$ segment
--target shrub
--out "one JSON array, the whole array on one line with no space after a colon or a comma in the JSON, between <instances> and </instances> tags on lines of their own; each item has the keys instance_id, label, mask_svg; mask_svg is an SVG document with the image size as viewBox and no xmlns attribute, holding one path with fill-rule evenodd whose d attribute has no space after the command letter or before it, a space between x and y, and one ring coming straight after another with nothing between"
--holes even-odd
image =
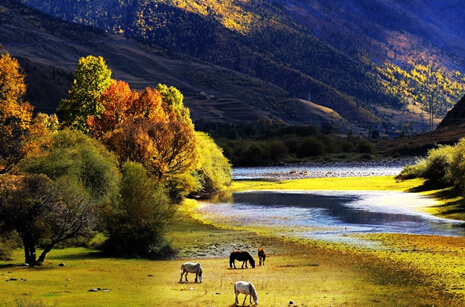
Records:
<instances>
[{"instance_id":1,"label":"shrub","mask_svg":"<svg viewBox=\"0 0 465 307\"><path fill-rule=\"evenodd\" d=\"M314 137L307 137L298 145L296 154L298 158L311 157L312 157L325 154L325 151L324 144L316 138Z\"/></svg>"},{"instance_id":2,"label":"shrub","mask_svg":"<svg viewBox=\"0 0 465 307\"><path fill-rule=\"evenodd\" d=\"M450 172L450 165L454 148L450 146L441 146L434 149L429 150L427 157L424 162L422 166L422 170L421 177L425 178L433 182L442 183L449 183L449 180L446 175Z\"/></svg>"},{"instance_id":3,"label":"shrub","mask_svg":"<svg viewBox=\"0 0 465 307\"><path fill-rule=\"evenodd\" d=\"M278 139L273 139L275 140L270 141L268 145L268 154L271 160L275 161L282 158L286 156L288 150L286 146L283 141Z\"/></svg>"},{"instance_id":4,"label":"shrub","mask_svg":"<svg viewBox=\"0 0 465 307\"><path fill-rule=\"evenodd\" d=\"M354 143L349 141L345 141L342 145L342 150L347 153L354 152L356 149L356 147Z\"/></svg>"},{"instance_id":5,"label":"shrub","mask_svg":"<svg viewBox=\"0 0 465 307\"><path fill-rule=\"evenodd\" d=\"M450 153L449 170L446 174L446 180L452 183L464 192L465 192L465 137L464 139L460 139L458 143L454 146Z\"/></svg>"},{"instance_id":6,"label":"shrub","mask_svg":"<svg viewBox=\"0 0 465 307\"><path fill-rule=\"evenodd\" d=\"M357 151L360 153L368 154L372 154L376 153L376 148L374 144L365 139L362 139L358 142L357 147Z\"/></svg>"}]
</instances>

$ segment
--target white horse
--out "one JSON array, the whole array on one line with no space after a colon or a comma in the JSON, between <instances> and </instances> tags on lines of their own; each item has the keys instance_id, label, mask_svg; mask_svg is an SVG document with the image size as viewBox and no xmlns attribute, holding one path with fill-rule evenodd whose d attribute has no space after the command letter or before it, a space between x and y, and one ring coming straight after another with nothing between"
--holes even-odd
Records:
<instances>
[{"instance_id":1,"label":"white horse","mask_svg":"<svg viewBox=\"0 0 465 307\"><path fill-rule=\"evenodd\" d=\"M197 283L199 277L199 282L202 283L202 269L200 263L199 263L186 262L181 265L181 275L180 282L182 282L182 278L184 273L185 275L185 281L188 282L187 278L187 274L190 273L195 273L196 275L195 282Z\"/></svg>"},{"instance_id":2,"label":"white horse","mask_svg":"<svg viewBox=\"0 0 465 307\"><path fill-rule=\"evenodd\" d=\"M258 296L254 286L251 282L237 281L234 285L235 299L235 303L238 304L238 296L240 293L245 294L245 299L244 297L243 305L245 304L245 300L249 294L249 302L251 305L252 301L252 296L254 301L255 305L258 305Z\"/></svg>"}]
</instances>

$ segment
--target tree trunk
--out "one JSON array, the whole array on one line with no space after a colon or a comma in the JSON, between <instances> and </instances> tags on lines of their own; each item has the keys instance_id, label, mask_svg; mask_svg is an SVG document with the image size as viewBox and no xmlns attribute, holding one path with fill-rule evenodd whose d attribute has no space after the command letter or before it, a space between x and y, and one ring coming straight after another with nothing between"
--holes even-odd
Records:
<instances>
[{"instance_id":1,"label":"tree trunk","mask_svg":"<svg viewBox=\"0 0 465 307\"><path fill-rule=\"evenodd\" d=\"M25 255L25 263L32 265L36 263L36 251L34 243L29 240L23 240Z\"/></svg>"},{"instance_id":2,"label":"tree trunk","mask_svg":"<svg viewBox=\"0 0 465 307\"><path fill-rule=\"evenodd\" d=\"M52 250L54 244L50 244L46 246L44 250L40 255L37 261L39 263L43 263L45 259L46 254Z\"/></svg>"}]
</instances>

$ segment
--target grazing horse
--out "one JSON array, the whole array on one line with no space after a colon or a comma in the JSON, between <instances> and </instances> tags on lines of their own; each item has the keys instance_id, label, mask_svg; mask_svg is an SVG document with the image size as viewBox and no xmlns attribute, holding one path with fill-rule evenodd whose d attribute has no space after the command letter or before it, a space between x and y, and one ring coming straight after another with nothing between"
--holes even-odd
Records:
<instances>
[{"instance_id":1,"label":"grazing horse","mask_svg":"<svg viewBox=\"0 0 465 307\"><path fill-rule=\"evenodd\" d=\"M181 265L181 275L180 282L182 282L182 278L184 273L185 275L185 281L188 282L187 278L187 274L190 273L195 273L196 275L195 282L197 283L199 277L199 282L202 283L202 269L200 263L199 263L186 262Z\"/></svg>"},{"instance_id":2,"label":"grazing horse","mask_svg":"<svg viewBox=\"0 0 465 307\"><path fill-rule=\"evenodd\" d=\"M247 263L248 260L252 267L253 268L255 268L255 261L251 255L246 251L236 251L238 250L234 251L230 254L230 268L234 267L236 270L235 261L235 260L242 261L243 261L241 269L242 268L243 268L245 263L246 268L248 268Z\"/></svg>"},{"instance_id":3,"label":"grazing horse","mask_svg":"<svg viewBox=\"0 0 465 307\"><path fill-rule=\"evenodd\" d=\"M244 297L243 305L245 304L245 300L249 294L249 304L253 303L252 302L252 296L254 301L255 305L258 305L258 296L254 286L251 282L250 282L239 281L234 284L235 300L235 304L239 304L238 300L238 296L240 293L245 294L245 299Z\"/></svg>"},{"instance_id":4,"label":"grazing horse","mask_svg":"<svg viewBox=\"0 0 465 307\"><path fill-rule=\"evenodd\" d=\"M260 265L262 265L262 262L264 266L265 265L266 253L264 249L263 248L259 248L258 250L259 264Z\"/></svg>"}]
</instances>

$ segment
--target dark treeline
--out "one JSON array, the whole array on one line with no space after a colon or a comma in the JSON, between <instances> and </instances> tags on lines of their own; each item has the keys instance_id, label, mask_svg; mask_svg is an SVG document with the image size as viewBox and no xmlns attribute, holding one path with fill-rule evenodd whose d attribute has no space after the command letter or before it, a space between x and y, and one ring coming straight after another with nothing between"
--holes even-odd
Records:
<instances>
[{"instance_id":1,"label":"dark treeline","mask_svg":"<svg viewBox=\"0 0 465 307\"><path fill-rule=\"evenodd\" d=\"M362 137L354 135L349 131L346 135L339 134L331 124L296 126L288 126L279 121L265 120L260 120L254 123L241 123L235 124L214 122L203 120L195 121L195 130L209 133L223 150L224 156L230 160L233 166L253 166L300 162L315 159L329 159L331 155L335 155L334 159L350 159L350 155L359 154L368 159L377 151L374 144Z\"/></svg>"}]
</instances>

